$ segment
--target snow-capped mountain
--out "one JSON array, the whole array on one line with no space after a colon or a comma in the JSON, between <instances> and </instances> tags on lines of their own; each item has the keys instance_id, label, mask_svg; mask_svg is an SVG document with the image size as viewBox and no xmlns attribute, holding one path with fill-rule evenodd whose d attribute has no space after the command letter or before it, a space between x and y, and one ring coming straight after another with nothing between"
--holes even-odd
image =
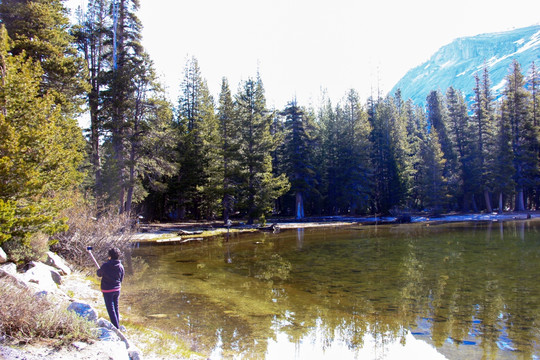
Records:
<instances>
[{"instance_id":1,"label":"snow-capped mountain","mask_svg":"<svg viewBox=\"0 0 540 360\"><path fill-rule=\"evenodd\" d=\"M533 61L540 69L540 25L536 25L504 32L483 34L471 37L459 38L441 48L426 62L411 70L395 85L390 94L394 94L397 89L401 89L403 99L412 99L417 105L425 104L426 97L432 90L440 90L444 93L451 86L462 91L468 99L472 96L475 83L474 76L477 72L481 78L486 64L489 70L493 94L498 97L504 88L505 80L514 59L520 63L523 74L528 74Z\"/></svg>"}]
</instances>

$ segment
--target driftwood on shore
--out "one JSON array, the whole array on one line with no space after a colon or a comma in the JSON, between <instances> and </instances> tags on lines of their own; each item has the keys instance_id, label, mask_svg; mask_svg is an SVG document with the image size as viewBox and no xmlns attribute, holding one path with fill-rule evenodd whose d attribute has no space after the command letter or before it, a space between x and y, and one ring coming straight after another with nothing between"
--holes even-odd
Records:
<instances>
[{"instance_id":1,"label":"driftwood on shore","mask_svg":"<svg viewBox=\"0 0 540 360\"><path fill-rule=\"evenodd\" d=\"M266 227L261 227L257 229L261 231L268 232L279 233L280 231L280 227L275 223L271 225Z\"/></svg>"},{"instance_id":2,"label":"driftwood on shore","mask_svg":"<svg viewBox=\"0 0 540 360\"><path fill-rule=\"evenodd\" d=\"M203 233L203 230L194 230L192 231L184 230L181 229L177 231L178 235L198 235Z\"/></svg>"}]
</instances>

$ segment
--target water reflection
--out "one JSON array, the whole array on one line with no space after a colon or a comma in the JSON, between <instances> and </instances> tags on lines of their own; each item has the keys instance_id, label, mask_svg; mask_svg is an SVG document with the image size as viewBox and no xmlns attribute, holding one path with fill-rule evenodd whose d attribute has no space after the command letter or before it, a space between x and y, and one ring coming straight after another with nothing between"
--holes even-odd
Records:
<instances>
[{"instance_id":1,"label":"water reflection","mask_svg":"<svg viewBox=\"0 0 540 360\"><path fill-rule=\"evenodd\" d=\"M312 351L328 355L340 350L342 358L390 359L395 351L413 352L415 347L427 355L433 347L450 359L529 359L538 356L540 305L538 221L507 223L380 226L325 230L306 230L232 237L227 242L216 240L199 245L171 245L138 248L135 253L148 264L147 271L127 280L123 295L132 310L130 317L142 319L191 340L194 349L214 358L277 358L278 348L293 349L297 359L303 358Z\"/></svg>"}]
</instances>

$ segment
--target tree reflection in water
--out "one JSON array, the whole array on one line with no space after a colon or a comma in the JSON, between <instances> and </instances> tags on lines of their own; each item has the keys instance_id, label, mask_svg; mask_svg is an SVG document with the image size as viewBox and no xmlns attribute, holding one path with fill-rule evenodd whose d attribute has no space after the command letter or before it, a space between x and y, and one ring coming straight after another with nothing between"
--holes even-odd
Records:
<instances>
[{"instance_id":1,"label":"tree reflection in water","mask_svg":"<svg viewBox=\"0 0 540 360\"><path fill-rule=\"evenodd\" d=\"M300 352L319 350L320 354L346 349L351 357L364 353L368 347L372 358L385 358L397 344L405 351L412 351L410 345L429 344L450 359L529 359L539 355L540 283L540 244L537 239L540 222L531 220L526 222L425 225L421 224L286 231L279 234L263 234L236 236L225 242L213 240L200 245L174 245L141 247L134 253L149 265L144 273L127 280L123 294L131 308L130 317L144 319L150 314L165 314L166 317L147 319L150 323L190 339L195 349L212 358L272 358L276 348L294 345L297 358L302 358Z\"/></svg>"}]
</instances>

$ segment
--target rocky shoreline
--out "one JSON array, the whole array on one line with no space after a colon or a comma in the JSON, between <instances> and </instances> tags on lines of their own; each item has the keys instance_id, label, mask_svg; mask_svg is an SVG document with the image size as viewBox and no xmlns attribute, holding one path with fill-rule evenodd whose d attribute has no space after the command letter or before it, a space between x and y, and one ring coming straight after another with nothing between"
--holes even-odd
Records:
<instances>
[{"instance_id":1,"label":"rocky shoreline","mask_svg":"<svg viewBox=\"0 0 540 360\"><path fill-rule=\"evenodd\" d=\"M90 281L84 278L82 274L72 272L69 266L58 256L51 252L47 253L47 260L43 263L33 261L26 265L23 271L18 271L14 263L8 262L4 252L0 249L0 278L7 279L19 287L27 289L37 296L48 296L56 303L76 313L94 323L98 341L91 343L75 342L68 346L59 348L48 343L44 340L38 343L21 346L10 346L0 339L0 359L38 360L43 359L68 360L85 360L102 359L125 360L139 360L143 358L141 352L128 338L125 333L118 330L107 320L103 318L99 318L97 309L102 301L100 292L93 289Z\"/></svg>"}]
</instances>

